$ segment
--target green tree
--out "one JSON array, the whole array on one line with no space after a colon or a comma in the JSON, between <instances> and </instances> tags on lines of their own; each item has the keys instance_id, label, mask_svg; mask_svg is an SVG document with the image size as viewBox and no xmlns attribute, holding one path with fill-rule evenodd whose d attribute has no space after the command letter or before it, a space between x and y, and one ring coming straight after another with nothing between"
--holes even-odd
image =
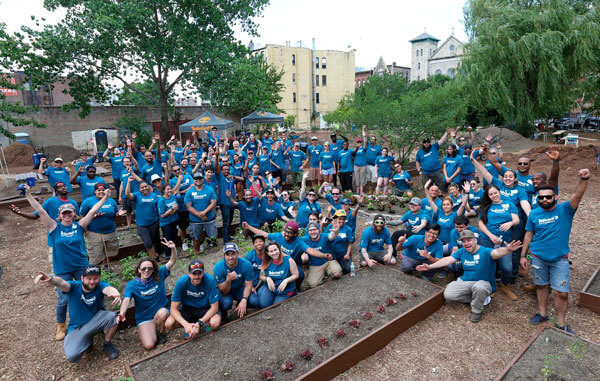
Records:
<instances>
[{"instance_id":1,"label":"green tree","mask_svg":"<svg viewBox=\"0 0 600 381\"><path fill-rule=\"evenodd\" d=\"M294 114L290 114L285 117L285 123L289 128L293 128L295 127L296 115Z\"/></svg>"},{"instance_id":2,"label":"green tree","mask_svg":"<svg viewBox=\"0 0 600 381\"><path fill-rule=\"evenodd\" d=\"M273 65L268 65L262 55L242 57L235 60L226 72L212 84L209 94L211 103L219 108L224 112L229 111L244 116L262 107L266 111L277 113L281 112L277 105L281 100L280 92L284 87L280 82L284 72L277 70Z\"/></svg>"},{"instance_id":3,"label":"green tree","mask_svg":"<svg viewBox=\"0 0 600 381\"><path fill-rule=\"evenodd\" d=\"M549 0L470 0L464 9L465 23L470 40L466 50L467 54L463 64L468 83L468 102L475 110L497 110L507 123L516 124L520 133L529 134L532 129L532 121L537 118L561 114L568 111L581 94L577 94L577 82L591 72L597 73L598 53L600 46L600 18L597 1Z\"/></svg>"},{"instance_id":4,"label":"green tree","mask_svg":"<svg viewBox=\"0 0 600 381\"><path fill-rule=\"evenodd\" d=\"M232 61L237 57L245 55L247 51L234 36L233 25L251 34L256 34L256 25L251 19L261 13L268 0L223 0L201 1L175 0L45 0L44 7L53 12L60 7L66 7L66 15L57 25L45 25L41 30L23 27L16 37L23 41L31 41L29 54L23 63L34 82L51 83L57 80L67 81L70 94L75 100L65 108L79 109L81 117L90 112L90 101L107 102L119 87L124 87L149 99L158 94L163 136L168 135L168 99L177 86L204 94L208 94L212 84L228 71ZM150 94L130 84L133 82L142 82L150 80L155 86L157 92Z\"/></svg>"},{"instance_id":5,"label":"green tree","mask_svg":"<svg viewBox=\"0 0 600 381\"><path fill-rule=\"evenodd\" d=\"M121 93L119 93L117 99L112 103L115 105L144 106L160 106L160 96L154 83L149 80L142 82L131 82L129 87L124 87ZM173 105L173 97L168 98L168 105Z\"/></svg>"}]
</instances>

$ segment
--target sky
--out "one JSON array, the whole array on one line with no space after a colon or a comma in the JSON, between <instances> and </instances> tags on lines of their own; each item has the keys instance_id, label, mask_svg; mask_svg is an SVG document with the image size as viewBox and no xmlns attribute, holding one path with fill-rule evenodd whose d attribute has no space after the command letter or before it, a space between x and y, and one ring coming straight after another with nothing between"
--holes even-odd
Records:
<instances>
[{"instance_id":1,"label":"sky","mask_svg":"<svg viewBox=\"0 0 600 381\"><path fill-rule=\"evenodd\" d=\"M356 66L370 69L376 65L379 57L383 57L386 64L394 62L401 66L410 66L410 40L425 31L443 41L453 33L459 40L466 42L463 19L463 8L466 0L423 0L419 1L370 0L272 0L257 20L259 37L251 37L241 32L235 35L246 45L252 39L255 45L276 44L285 45L288 40L294 47L298 41L303 41L303 46L311 47L313 37L317 49L338 50L347 51L356 49ZM13 32L18 30L21 25L34 25L31 16L44 17L51 23L59 20L65 14L59 11L52 13L46 11L42 5L44 0L0 0L0 22L6 23L8 31Z\"/></svg>"}]
</instances>

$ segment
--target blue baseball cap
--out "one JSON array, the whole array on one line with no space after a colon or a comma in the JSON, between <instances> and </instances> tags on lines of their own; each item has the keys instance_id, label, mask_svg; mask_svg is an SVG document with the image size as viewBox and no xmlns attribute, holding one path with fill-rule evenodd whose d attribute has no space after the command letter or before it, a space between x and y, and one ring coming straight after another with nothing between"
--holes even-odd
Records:
<instances>
[{"instance_id":1,"label":"blue baseball cap","mask_svg":"<svg viewBox=\"0 0 600 381\"><path fill-rule=\"evenodd\" d=\"M230 242L224 245L223 252L224 254L230 251L238 252L239 250L237 244L233 243L234 242Z\"/></svg>"}]
</instances>

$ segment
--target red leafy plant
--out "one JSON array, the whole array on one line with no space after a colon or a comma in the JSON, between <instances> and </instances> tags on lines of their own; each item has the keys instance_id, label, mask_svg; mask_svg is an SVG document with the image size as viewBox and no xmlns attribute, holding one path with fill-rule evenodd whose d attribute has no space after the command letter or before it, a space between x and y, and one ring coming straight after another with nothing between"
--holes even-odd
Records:
<instances>
[{"instance_id":1,"label":"red leafy plant","mask_svg":"<svg viewBox=\"0 0 600 381\"><path fill-rule=\"evenodd\" d=\"M321 348L326 348L328 345L328 339L326 337L322 336L323 337L319 337L317 341Z\"/></svg>"},{"instance_id":2,"label":"red leafy plant","mask_svg":"<svg viewBox=\"0 0 600 381\"><path fill-rule=\"evenodd\" d=\"M391 297L387 297L386 300L386 305L389 306L393 305L397 303L397 301Z\"/></svg>"},{"instance_id":3,"label":"red leafy plant","mask_svg":"<svg viewBox=\"0 0 600 381\"><path fill-rule=\"evenodd\" d=\"M354 319L354 320L349 321L349 324L354 328L359 328L360 324L359 320Z\"/></svg>"},{"instance_id":4,"label":"red leafy plant","mask_svg":"<svg viewBox=\"0 0 600 381\"><path fill-rule=\"evenodd\" d=\"M267 370L263 370L261 373L261 376L263 380L268 381L272 381L273 379L273 374L271 371Z\"/></svg>"},{"instance_id":5,"label":"red leafy plant","mask_svg":"<svg viewBox=\"0 0 600 381\"><path fill-rule=\"evenodd\" d=\"M362 314L362 315L365 321L366 320L370 320L372 318L372 314L370 312L366 312Z\"/></svg>"},{"instance_id":6,"label":"red leafy plant","mask_svg":"<svg viewBox=\"0 0 600 381\"><path fill-rule=\"evenodd\" d=\"M415 291L414 290L412 294L413 296L414 297L418 297L418 293Z\"/></svg>"},{"instance_id":7,"label":"red leafy plant","mask_svg":"<svg viewBox=\"0 0 600 381\"><path fill-rule=\"evenodd\" d=\"M377 312L381 313L385 312L385 307L383 305L379 305L376 307L377 311Z\"/></svg>"},{"instance_id":8,"label":"red leafy plant","mask_svg":"<svg viewBox=\"0 0 600 381\"><path fill-rule=\"evenodd\" d=\"M344 337L346 333L345 330L340 328L341 329L336 330L335 333L336 337L341 338L343 338Z\"/></svg>"},{"instance_id":9,"label":"red leafy plant","mask_svg":"<svg viewBox=\"0 0 600 381\"><path fill-rule=\"evenodd\" d=\"M302 357L306 360L311 360L313 358L313 354L308 348L303 350L300 353Z\"/></svg>"},{"instance_id":10,"label":"red leafy plant","mask_svg":"<svg viewBox=\"0 0 600 381\"><path fill-rule=\"evenodd\" d=\"M292 371L294 367L292 363L288 360L286 360L281 366L281 370L285 372L286 371Z\"/></svg>"},{"instance_id":11,"label":"red leafy plant","mask_svg":"<svg viewBox=\"0 0 600 381\"><path fill-rule=\"evenodd\" d=\"M401 299L406 299L406 295L403 293L398 293L396 296L396 298Z\"/></svg>"}]
</instances>

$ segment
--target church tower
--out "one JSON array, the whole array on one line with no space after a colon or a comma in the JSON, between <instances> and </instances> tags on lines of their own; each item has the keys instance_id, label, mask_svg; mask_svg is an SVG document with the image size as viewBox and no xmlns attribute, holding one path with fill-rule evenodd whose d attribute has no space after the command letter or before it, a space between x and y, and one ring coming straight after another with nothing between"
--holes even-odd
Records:
<instances>
[{"instance_id":1,"label":"church tower","mask_svg":"<svg viewBox=\"0 0 600 381\"><path fill-rule=\"evenodd\" d=\"M425 32L409 41L412 45L411 52L411 81L422 80L427 79L428 75L428 71L429 59L434 53L438 47L438 43L440 40Z\"/></svg>"}]
</instances>

